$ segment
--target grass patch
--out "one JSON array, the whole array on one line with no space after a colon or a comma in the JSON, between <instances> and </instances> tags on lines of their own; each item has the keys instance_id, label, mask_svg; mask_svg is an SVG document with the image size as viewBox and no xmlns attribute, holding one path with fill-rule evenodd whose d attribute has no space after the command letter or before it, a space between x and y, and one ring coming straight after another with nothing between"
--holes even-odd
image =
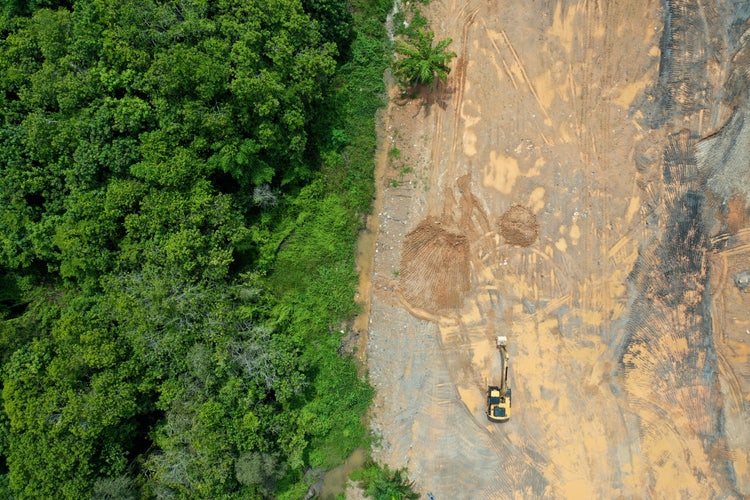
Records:
<instances>
[{"instance_id":1,"label":"grass patch","mask_svg":"<svg viewBox=\"0 0 750 500\"><path fill-rule=\"evenodd\" d=\"M275 296L280 297L272 315L288 335L301 340L300 364L309 367L303 405L296 409L296 424L301 431L299 446L305 449L302 459L306 466L315 469L329 469L338 465L358 447L368 448L370 438L364 418L374 393L373 387L358 377L356 362L340 353L341 339L340 326L360 310L354 299L358 280L354 262L356 238L362 225L363 215L370 212L375 192L374 175L377 142L376 116L387 100L383 76L390 60L384 20L392 5L390 1L354 0L352 6L355 16L357 35L351 46L351 59L341 67L329 105L334 118L330 138L321 154L321 174L319 180L302 189L296 197L287 203L285 216L292 219L281 243L271 241L267 247L276 251L267 280ZM289 472L277 489L277 498L299 498L308 488L301 468Z\"/></svg>"}]
</instances>

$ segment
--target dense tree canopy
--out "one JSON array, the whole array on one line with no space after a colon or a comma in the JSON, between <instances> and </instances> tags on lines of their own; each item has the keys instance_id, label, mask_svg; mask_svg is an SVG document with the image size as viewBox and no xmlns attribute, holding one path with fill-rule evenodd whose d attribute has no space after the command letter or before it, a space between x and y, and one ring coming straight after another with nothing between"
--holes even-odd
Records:
<instances>
[{"instance_id":1,"label":"dense tree canopy","mask_svg":"<svg viewBox=\"0 0 750 500\"><path fill-rule=\"evenodd\" d=\"M360 0L354 17L345 0L93 0L24 2L5 0L0 15L0 351L3 408L0 412L0 496L22 498L247 498L304 496L306 469L330 467L363 441L361 417L372 395L350 359L339 355L341 321L355 313L353 242L362 211L369 205L372 164L372 117L381 97L382 35L367 18L384 14L387 2ZM370 70L377 78L356 81L356 93L348 82Z\"/></svg>"}]
</instances>

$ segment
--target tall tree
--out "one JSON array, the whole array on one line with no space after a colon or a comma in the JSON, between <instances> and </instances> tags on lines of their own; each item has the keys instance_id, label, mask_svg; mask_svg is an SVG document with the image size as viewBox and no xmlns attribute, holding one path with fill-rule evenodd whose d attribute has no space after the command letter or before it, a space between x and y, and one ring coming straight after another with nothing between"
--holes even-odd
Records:
<instances>
[{"instance_id":1,"label":"tall tree","mask_svg":"<svg viewBox=\"0 0 750 500\"><path fill-rule=\"evenodd\" d=\"M457 54L447 51L448 46L452 43L452 39L448 38L442 40L435 44L433 32L426 29L421 29L408 36L406 40L400 39L396 41L395 51L401 56L394 65L396 75L404 83L411 86L428 85L433 88L439 81L446 81L451 70L448 64Z\"/></svg>"}]
</instances>

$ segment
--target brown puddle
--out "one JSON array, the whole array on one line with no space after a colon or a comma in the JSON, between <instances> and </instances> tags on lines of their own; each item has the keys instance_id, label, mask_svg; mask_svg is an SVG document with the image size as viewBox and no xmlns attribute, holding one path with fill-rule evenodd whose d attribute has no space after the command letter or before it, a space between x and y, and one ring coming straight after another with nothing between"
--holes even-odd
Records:
<instances>
[{"instance_id":1,"label":"brown puddle","mask_svg":"<svg viewBox=\"0 0 750 500\"><path fill-rule=\"evenodd\" d=\"M362 307L362 311L353 319L352 329L359 333L357 341L357 349L354 355L360 364L360 370L364 369L366 362L366 350L368 338L368 329L370 305L370 297L372 285L372 274L375 246L377 235L377 218L371 214L368 218L366 229L360 232L357 242L356 253L356 268L359 274L359 282L356 300Z\"/></svg>"},{"instance_id":2,"label":"brown puddle","mask_svg":"<svg viewBox=\"0 0 750 500\"><path fill-rule=\"evenodd\" d=\"M355 470L363 466L367 459L368 454L364 448L356 448L344 463L326 473L324 477L320 495L318 498L322 500L334 499L338 495L344 492L345 487L347 483L349 474Z\"/></svg>"}]
</instances>

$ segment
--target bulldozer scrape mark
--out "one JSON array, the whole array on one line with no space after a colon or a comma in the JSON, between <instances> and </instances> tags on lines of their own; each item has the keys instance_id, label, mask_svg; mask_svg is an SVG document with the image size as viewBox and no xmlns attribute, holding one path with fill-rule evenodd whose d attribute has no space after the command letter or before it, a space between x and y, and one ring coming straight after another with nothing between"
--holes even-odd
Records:
<instances>
[{"instance_id":1,"label":"bulldozer scrape mark","mask_svg":"<svg viewBox=\"0 0 750 500\"><path fill-rule=\"evenodd\" d=\"M460 45L460 53L456 65L456 97L454 105L453 128L453 134L449 161L452 165L456 160L456 152L461 136L458 131L461 130L461 119L464 111L463 106L469 60L467 56L468 52L468 41L469 29L473 25L478 8L474 8L468 14L464 15Z\"/></svg>"},{"instance_id":2,"label":"bulldozer scrape mark","mask_svg":"<svg viewBox=\"0 0 750 500\"><path fill-rule=\"evenodd\" d=\"M533 84L529 78L524 64L510 40L505 30L501 30L500 34L505 44L512 54L514 61L523 78L524 83L527 85L528 89L538 104L541 111L544 115L546 119L550 119L546 109L539 97Z\"/></svg>"}]
</instances>

